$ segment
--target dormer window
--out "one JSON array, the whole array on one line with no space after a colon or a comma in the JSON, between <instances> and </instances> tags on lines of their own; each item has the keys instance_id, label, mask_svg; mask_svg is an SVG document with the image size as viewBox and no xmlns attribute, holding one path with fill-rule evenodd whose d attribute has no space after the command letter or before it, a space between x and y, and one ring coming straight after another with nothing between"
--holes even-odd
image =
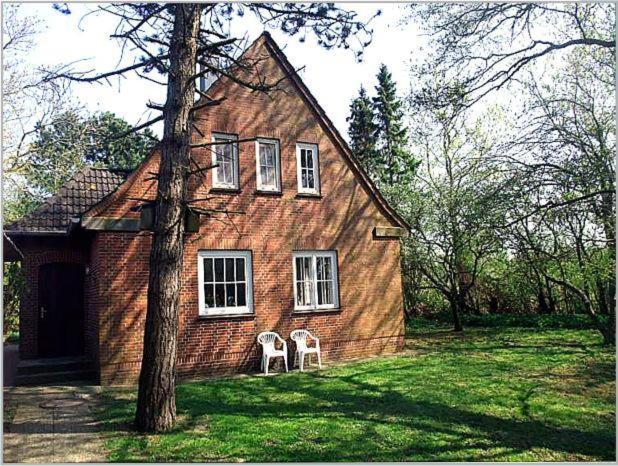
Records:
<instances>
[{"instance_id":1,"label":"dormer window","mask_svg":"<svg viewBox=\"0 0 618 466\"><path fill-rule=\"evenodd\" d=\"M297 168L298 192L302 194L309 194L320 195L319 167L318 160L318 150L317 145L305 143L297 143L296 151L297 153Z\"/></svg>"},{"instance_id":2,"label":"dormer window","mask_svg":"<svg viewBox=\"0 0 618 466\"><path fill-rule=\"evenodd\" d=\"M279 144L277 140L265 139L260 138L256 142L256 167L257 187L258 191L277 192L281 192L280 177L280 161Z\"/></svg>"},{"instance_id":3,"label":"dormer window","mask_svg":"<svg viewBox=\"0 0 618 466\"><path fill-rule=\"evenodd\" d=\"M238 154L237 137L233 135L223 134L213 134L212 139L213 144L212 148L213 160L213 165L217 165L213 170L213 188L230 189L239 189L238 160Z\"/></svg>"}]
</instances>

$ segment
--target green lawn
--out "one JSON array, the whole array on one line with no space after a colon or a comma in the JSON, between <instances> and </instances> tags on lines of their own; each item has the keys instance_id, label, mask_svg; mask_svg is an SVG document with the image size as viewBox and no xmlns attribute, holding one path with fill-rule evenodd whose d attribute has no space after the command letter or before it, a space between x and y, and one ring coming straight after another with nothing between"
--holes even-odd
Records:
<instances>
[{"instance_id":1,"label":"green lawn","mask_svg":"<svg viewBox=\"0 0 618 466\"><path fill-rule=\"evenodd\" d=\"M536 330L511 328L470 330L462 337L437 330L430 334L411 334L408 345L413 354L335 366L319 372L293 373L271 377L249 377L183 384L178 387L178 409L181 421L173 432L163 435L140 436L127 429L135 408L133 391L110 389L106 393L106 408L102 413L107 424L110 461L178 461L182 462L235 461L464 461L469 460L522 461L615 460L615 350L601 347L601 338L591 330Z\"/></svg>"}]
</instances>

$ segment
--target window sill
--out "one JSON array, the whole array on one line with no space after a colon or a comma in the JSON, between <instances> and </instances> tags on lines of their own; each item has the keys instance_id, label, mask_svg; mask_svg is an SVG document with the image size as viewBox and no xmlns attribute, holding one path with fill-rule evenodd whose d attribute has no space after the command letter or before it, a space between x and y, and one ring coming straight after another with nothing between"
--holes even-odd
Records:
<instances>
[{"instance_id":1,"label":"window sill","mask_svg":"<svg viewBox=\"0 0 618 466\"><path fill-rule=\"evenodd\" d=\"M320 194L306 193L297 193L295 197L298 198L308 198L321 199L322 197L322 195Z\"/></svg>"},{"instance_id":2,"label":"window sill","mask_svg":"<svg viewBox=\"0 0 618 466\"><path fill-rule=\"evenodd\" d=\"M255 319L255 313L238 313L236 314L222 314L202 315L198 315L197 320L223 320L232 318L236 319L241 318L245 318L248 320Z\"/></svg>"},{"instance_id":3,"label":"window sill","mask_svg":"<svg viewBox=\"0 0 618 466\"><path fill-rule=\"evenodd\" d=\"M309 315L313 314L334 313L339 313L342 311L342 307L339 307L335 308L323 309L301 310L295 310L292 312L292 316Z\"/></svg>"},{"instance_id":4,"label":"window sill","mask_svg":"<svg viewBox=\"0 0 618 466\"><path fill-rule=\"evenodd\" d=\"M210 189L209 193L213 193L232 194L239 194L241 193L241 189L237 188L216 188L214 187Z\"/></svg>"},{"instance_id":5,"label":"window sill","mask_svg":"<svg viewBox=\"0 0 618 466\"><path fill-rule=\"evenodd\" d=\"M275 191L259 190L255 190L254 193L256 195L265 196L269 196L280 197L284 194L280 191Z\"/></svg>"}]
</instances>

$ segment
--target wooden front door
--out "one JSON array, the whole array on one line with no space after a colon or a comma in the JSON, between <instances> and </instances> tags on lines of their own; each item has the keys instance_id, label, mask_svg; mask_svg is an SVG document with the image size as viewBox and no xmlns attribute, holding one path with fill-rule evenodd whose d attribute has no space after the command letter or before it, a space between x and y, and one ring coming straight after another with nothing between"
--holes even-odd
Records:
<instances>
[{"instance_id":1,"label":"wooden front door","mask_svg":"<svg viewBox=\"0 0 618 466\"><path fill-rule=\"evenodd\" d=\"M39 296L38 347L39 357L52 357L84 354L84 269L82 265L62 263L53 263L41 266L39 270Z\"/></svg>"}]
</instances>

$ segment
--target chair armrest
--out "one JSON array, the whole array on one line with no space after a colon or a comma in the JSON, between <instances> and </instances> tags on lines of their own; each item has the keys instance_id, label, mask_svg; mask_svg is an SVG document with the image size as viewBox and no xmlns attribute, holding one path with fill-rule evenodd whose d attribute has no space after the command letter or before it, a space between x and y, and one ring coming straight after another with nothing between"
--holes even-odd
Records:
<instances>
[{"instance_id":1,"label":"chair armrest","mask_svg":"<svg viewBox=\"0 0 618 466\"><path fill-rule=\"evenodd\" d=\"M318 338L313 335L309 333L309 337L313 340L315 341L316 348L318 348L320 347L320 343L319 338Z\"/></svg>"},{"instance_id":2,"label":"chair armrest","mask_svg":"<svg viewBox=\"0 0 618 466\"><path fill-rule=\"evenodd\" d=\"M284 349L287 349L287 344L285 340L283 339L278 335L276 335L276 337L282 344Z\"/></svg>"}]
</instances>

